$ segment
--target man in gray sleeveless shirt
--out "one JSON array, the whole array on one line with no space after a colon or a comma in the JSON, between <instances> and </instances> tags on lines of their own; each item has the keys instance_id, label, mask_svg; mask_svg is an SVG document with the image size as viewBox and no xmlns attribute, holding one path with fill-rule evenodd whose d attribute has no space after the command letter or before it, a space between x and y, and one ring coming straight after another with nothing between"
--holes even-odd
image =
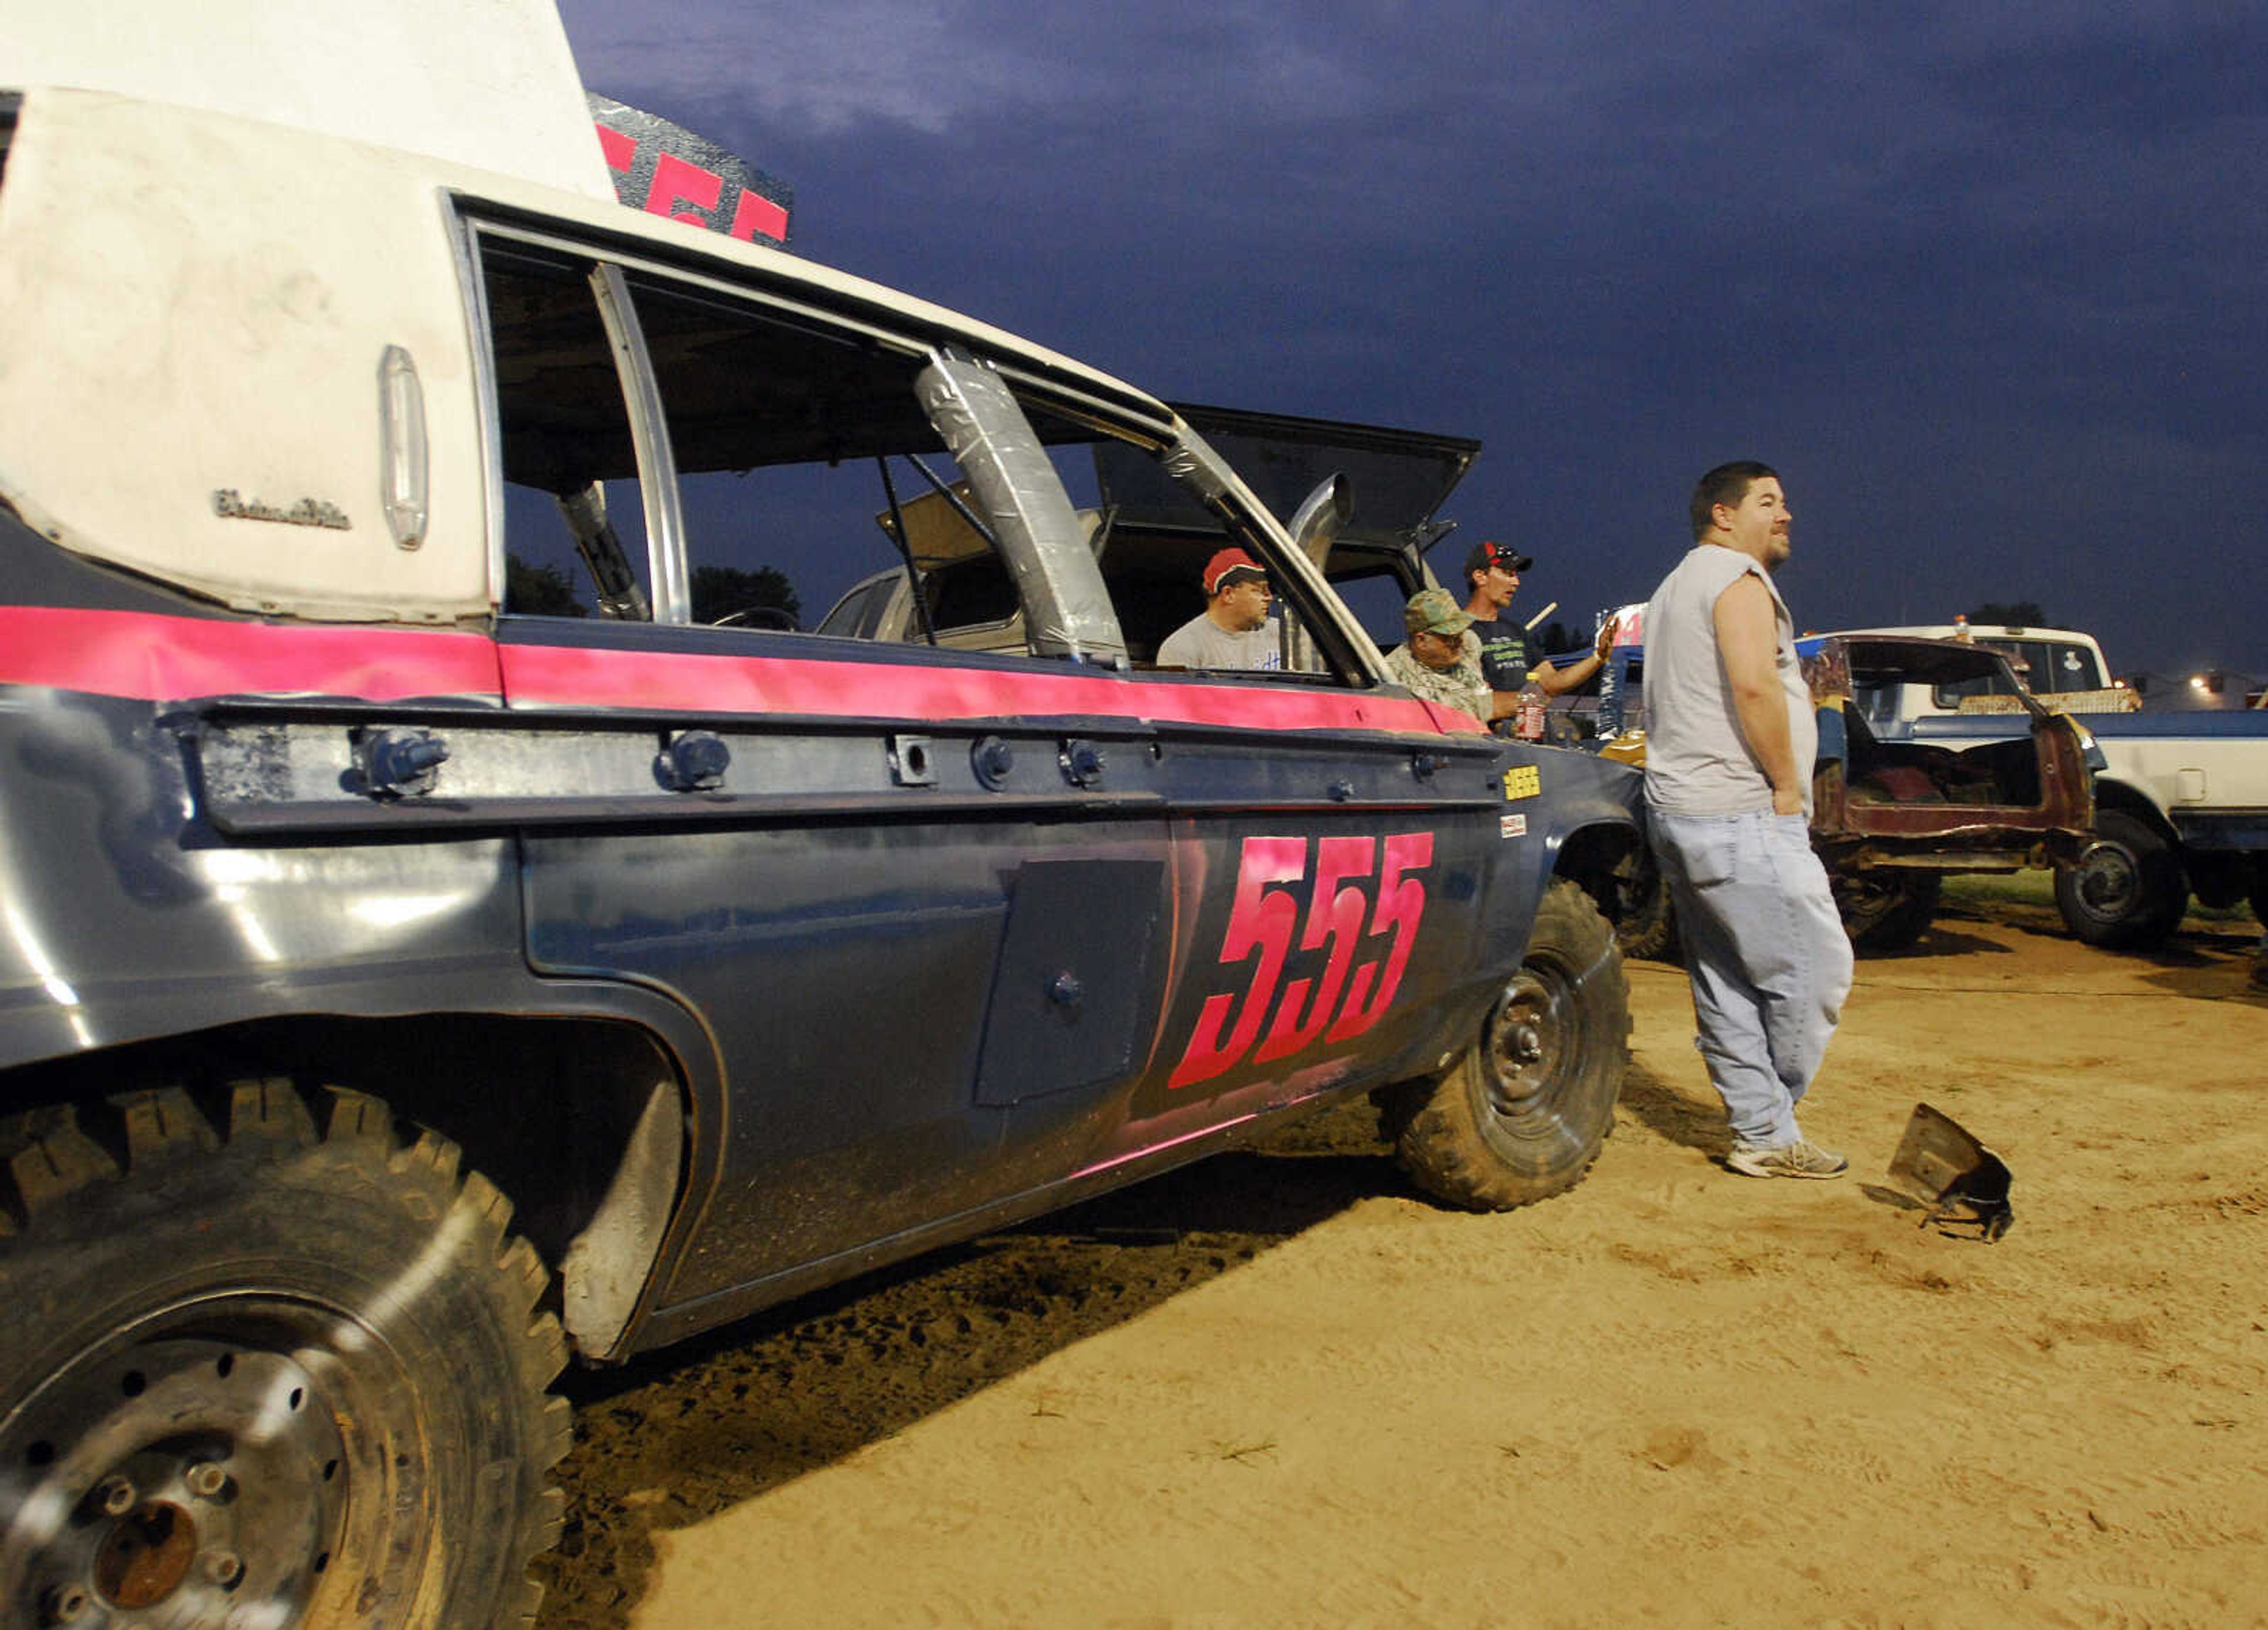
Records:
<instances>
[{"instance_id":1,"label":"man in gray sleeveless shirt","mask_svg":"<svg viewBox=\"0 0 2268 1630\"><path fill-rule=\"evenodd\" d=\"M1848 1162L1804 1139L1794 1113L1820 1066L1852 982L1852 955L1823 868L1809 845L1808 820L1817 724L1794 651L1793 620L1769 574L1790 555L1790 511L1775 472L1746 461L1712 468L1697 483L1690 507L1696 543L1647 603L1643 625L1648 734L1646 771L1649 837L1677 913L1696 1013L1697 1047L1725 1105L1735 1142L1726 1163L1744 1176L1826 1178L1843 1175Z\"/></svg>"}]
</instances>

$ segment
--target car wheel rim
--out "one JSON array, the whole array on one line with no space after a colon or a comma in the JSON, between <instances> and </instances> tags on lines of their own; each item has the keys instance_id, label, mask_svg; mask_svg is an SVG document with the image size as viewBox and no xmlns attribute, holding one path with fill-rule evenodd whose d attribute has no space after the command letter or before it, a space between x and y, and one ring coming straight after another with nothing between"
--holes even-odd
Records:
<instances>
[{"instance_id":1,"label":"car wheel rim","mask_svg":"<svg viewBox=\"0 0 2268 1630\"><path fill-rule=\"evenodd\" d=\"M8 1560L0 1600L8 1623L99 1630L142 1624L297 1623L327 1576L387 1562L368 1542L357 1545L349 1516L359 1477L366 1501L353 1508L382 1523L420 1524L422 1464L394 1413L401 1389L384 1384L389 1354L376 1332L334 1310L276 1296L229 1296L181 1306L71 1361L46 1381L0 1427L0 1506L11 1510L0 1544ZM382 1589L373 1576L358 1588L373 1599Z\"/></svg>"},{"instance_id":2,"label":"car wheel rim","mask_svg":"<svg viewBox=\"0 0 2268 1630\"><path fill-rule=\"evenodd\" d=\"M2135 896L2139 877L2133 856L2121 845L2099 842L2088 850L2079 864L2077 882L2080 899L2095 914L2107 917L2117 916Z\"/></svg>"},{"instance_id":3,"label":"car wheel rim","mask_svg":"<svg viewBox=\"0 0 2268 1630\"><path fill-rule=\"evenodd\" d=\"M1580 1024L1570 984L1564 971L1554 965L1530 963L1510 983L1491 1020L1485 1041L1489 1106L1501 1117L1517 1120L1548 1108L1580 1044Z\"/></svg>"}]
</instances>

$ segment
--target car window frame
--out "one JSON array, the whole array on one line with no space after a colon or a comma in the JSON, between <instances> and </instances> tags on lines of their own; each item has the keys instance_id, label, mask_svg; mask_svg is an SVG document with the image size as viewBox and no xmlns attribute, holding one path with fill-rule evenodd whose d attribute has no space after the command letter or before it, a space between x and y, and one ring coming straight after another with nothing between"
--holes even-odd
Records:
<instances>
[{"instance_id":1,"label":"car window frame","mask_svg":"<svg viewBox=\"0 0 2268 1630\"><path fill-rule=\"evenodd\" d=\"M681 505L681 476L669 439L664 382L657 376L638 319L636 283L745 310L754 321L777 322L880 346L906 359L917 372L974 364L1000 376L1033 452L1044 452L1025 406L1035 395L1049 411L1063 412L1073 402L1078 417L1106 433L1129 437L1130 426L1097 399L1058 387L1035 391L1025 370L969 357L953 348L798 299L786 291L678 263L644 244L453 199L459 271L471 334L486 494L490 616L543 620L545 614L512 611L504 604L507 578L501 397L496 375L496 320L488 299L482 255L490 240L520 253L593 268L594 299L610 340L638 466L652 594L651 626L709 630L691 618L688 559ZM1073 553L1083 564L1069 570L1094 573L1094 597L1108 605L1091 552L1041 541L1034 548L1050 556L1047 571L1059 574ZM716 627L720 638L873 640L864 631L846 636ZM1029 621L1027 575L1005 561L1023 621ZM959 652L963 655L1013 655L1029 660L1057 660L1026 648L1017 652ZM952 654L957 646L940 640L934 649Z\"/></svg>"}]
</instances>

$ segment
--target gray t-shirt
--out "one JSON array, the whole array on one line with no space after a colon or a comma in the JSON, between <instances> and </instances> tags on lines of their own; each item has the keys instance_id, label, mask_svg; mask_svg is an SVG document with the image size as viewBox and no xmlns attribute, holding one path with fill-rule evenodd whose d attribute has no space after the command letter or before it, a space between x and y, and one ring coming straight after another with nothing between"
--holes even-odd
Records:
<instances>
[{"instance_id":1,"label":"gray t-shirt","mask_svg":"<svg viewBox=\"0 0 2268 1630\"><path fill-rule=\"evenodd\" d=\"M1793 619L1767 572L1749 556L1720 544L1698 544L1659 586L1644 614L1644 682L1647 727L1646 789L1649 804L1674 815L1721 815L1771 810L1771 786L1740 729L1715 635L1713 611L1719 597L1743 575L1755 574L1771 594L1776 614L1776 669L1785 692L1794 759L1803 775L1804 810L1811 808L1809 771L1817 753L1817 723L1794 649Z\"/></svg>"},{"instance_id":2,"label":"gray t-shirt","mask_svg":"<svg viewBox=\"0 0 2268 1630\"><path fill-rule=\"evenodd\" d=\"M1282 665L1278 626L1272 620L1256 631L1233 631L1223 630L1202 613L1170 634L1160 645L1156 660L1159 666L1216 670L1278 670Z\"/></svg>"}]
</instances>

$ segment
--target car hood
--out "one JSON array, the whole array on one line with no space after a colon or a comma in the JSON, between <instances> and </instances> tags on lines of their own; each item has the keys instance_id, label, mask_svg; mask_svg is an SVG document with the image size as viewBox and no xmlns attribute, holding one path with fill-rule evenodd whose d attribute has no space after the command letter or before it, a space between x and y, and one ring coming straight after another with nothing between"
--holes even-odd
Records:
<instances>
[{"instance_id":1,"label":"car hood","mask_svg":"<svg viewBox=\"0 0 2268 1630\"><path fill-rule=\"evenodd\" d=\"M1896 682L1941 686L1977 679L2007 669L2007 659L1996 650L1964 642L1923 638L1839 633L1808 636L1797 643L1800 654L1813 657L1834 644L1846 653L1852 682L1869 686Z\"/></svg>"},{"instance_id":2,"label":"car hood","mask_svg":"<svg viewBox=\"0 0 2268 1630\"><path fill-rule=\"evenodd\" d=\"M1353 494L1353 513L1337 534L1339 542L1424 549L1449 528L1434 521L1435 513L1470 466L1482 444L1470 439L1195 404L1170 403L1286 526L1314 488L1334 473L1347 476ZM1101 502L1120 506L1118 525L1218 532L1221 523L1190 494L1169 481L1153 457L1123 443L1104 442L1094 447Z\"/></svg>"}]
</instances>

